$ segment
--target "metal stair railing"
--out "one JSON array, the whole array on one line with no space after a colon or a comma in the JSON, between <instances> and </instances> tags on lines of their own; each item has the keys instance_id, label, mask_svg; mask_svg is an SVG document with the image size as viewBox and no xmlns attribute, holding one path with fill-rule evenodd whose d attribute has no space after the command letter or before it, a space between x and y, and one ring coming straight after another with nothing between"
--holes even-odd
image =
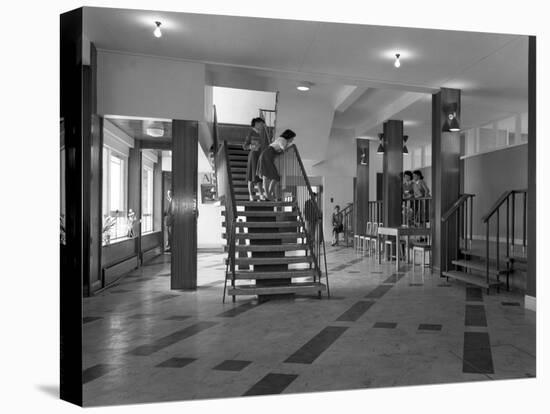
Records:
<instances>
[{"instance_id":1,"label":"metal stair railing","mask_svg":"<svg viewBox=\"0 0 550 414\"><path fill-rule=\"evenodd\" d=\"M486 227L486 250L485 254L486 260L486 277L489 278L490 264L490 231L491 219L495 216L496 232L495 238L496 240L496 258L497 282L499 277L498 275L501 268L500 245L500 212L502 205L506 205L505 219L506 247L506 259L507 288L509 291L509 281L510 263L508 259L514 254L515 247L516 216L516 199L518 195L522 198L521 216L522 230L522 254L526 255L527 243L527 195L528 191L524 189L518 190L509 190L504 192L497 200L486 214L481 218Z\"/></svg>"},{"instance_id":2,"label":"metal stair railing","mask_svg":"<svg viewBox=\"0 0 550 414\"><path fill-rule=\"evenodd\" d=\"M453 259L458 259L460 254L461 247L467 249L471 248L473 236L473 200L474 194L462 194L454 204L442 215L441 220L442 229L441 234L441 243L443 255L440 267L440 273L449 271L449 266ZM449 228L452 223L455 227L456 235L455 244L456 250L453 258L449 252L450 234ZM464 245L461 246L461 240L464 240ZM487 276L487 284L489 280Z\"/></svg>"},{"instance_id":3,"label":"metal stair railing","mask_svg":"<svg viewBox=\"0 0 550 414\"><path fill-rule=\"evenodd\" d=\"M353 221L354 207L352 203L341 210L343 227L344 231L344 239L346 247L350 247L350 240L353 244Z\"/></svg>"},{"instance_id":4,"label":"metal stair railing","mask_svg":"<svg viewBox=\"0 0 550 414\"><path fill-rule=\"evenodd\" d=\"M216 169L218 197L220 201L225 207L226 235L228 257L226 263L226 273L224 283L223 297L222 302L225 303L225 299L227 288L227 275L231 273L231 285L235 288L235 257L237 208L230 165L227 141L223 141L216 155ZM232 300L235 301L235 295Z\"/></svg>"},{"instance_id":5,"label":"metal stair railing","mask_svg":"<svg viewBox=\"0 0 550 414\"><path fill-rule=\"evenodd\" d=\"M320 283L323 276L323 268L327 291L327 297L330 298L330 292L324 233L323 230L323 220L322 211L317 200L314 199L313 191L298 150L295 145L291 145L281 154L275 158L275 163L281 177L281 192L285 194L284 198L292 200L299 214L299 219L303 226L306 237L306 242L313 258L313 265ZM318 279L314 276L314 283Z\"/></svg>"}]
</instances>

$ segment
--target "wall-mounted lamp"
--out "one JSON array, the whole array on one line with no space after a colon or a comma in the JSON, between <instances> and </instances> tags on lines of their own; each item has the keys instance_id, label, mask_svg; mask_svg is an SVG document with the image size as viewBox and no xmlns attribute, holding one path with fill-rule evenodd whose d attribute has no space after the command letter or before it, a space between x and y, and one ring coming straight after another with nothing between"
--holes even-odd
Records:
<instances>
[{"instance_id":1,"label":"wall-mounted lamp","mask_svg":"<svg viewBox=\"0 0 550 414\"><path fill-rule=\"evenodd\" d=\"M444 109L446 115L446 119L441 132L460 132L460 125L457 116L457 104L452 104L445 108Z\"/></svg>"},{"instance_id":2,"label":"wall-mounted lamp","mask_svg":"<svg viewBox=\"0 0 550 414\"><path fill-rule=\"evenodd\" d=\"M383 133L379 133L378 135L380 142L380 143L377 150L377 154L384 154L385 151L384 146L383 139L384 141L384 135Z\"/></svg>"},{"instance_id":3,"label":"wall-mounted lamp","mask_svg":"<svg viewBox=\"0 0 550 414\"><path fill-rule=\"evenodd\" d=\"M367 148L363 148L362 151L360 159L360 165L368 166L368 161Z\"/></svg>"},{"instance_id":4,"label":"wall-mounted lamp","mask_svg":"<svg viewBox=\"0 0 550 414\"><path fill-rule=\"evenodd\" d=\"M409 152L407 146L405 145L408 140L408 135L404 135L403 138L403 149L402 153L405 155L409 155Z\"/></svg>"}]
</instances>

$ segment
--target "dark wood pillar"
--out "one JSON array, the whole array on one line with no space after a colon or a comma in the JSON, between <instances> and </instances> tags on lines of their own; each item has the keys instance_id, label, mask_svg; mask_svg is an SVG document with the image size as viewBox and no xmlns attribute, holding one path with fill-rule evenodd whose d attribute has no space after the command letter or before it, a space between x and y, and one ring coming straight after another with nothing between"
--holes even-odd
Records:
<instances>
[{"instance_id":1,"label":"dark wood pillar","mask_svg":"<svg viewBox=\"0 0 550 414\"><path fill-rule=\"evenodd\" d=\"M197 194L198 140L198 121L172 120L172 182L174 206L174 217L172 230L171 263L171 289L196 289L197 285Z\"/></svg>"},{"instance_id":2,"label":"dark wood pillar","mask_svg":"<svg viewBox=\"0 0 550 414\"><path fill-rule=\"evenodd\" d=\"M440 270L443 265L442 261L445 256L449 263L456 257L457 247L456 225L449 225L448 244L448 250L446 255L443 254L442 245L442 234L441 217L460 196L460 157L461 153L460 132L441 132L447 116L446 110L450 106L455 105L458 120L460 120L460 90L443 88L437 93L432 95L432 189L433 219L429 220L432 228L432 253L433 267Z\"/></svg>"},{"instance_id":3,"label":"dark wood pillar","mask_svg":"<svg viewBox=\"0 0 550 414\"><path fill-rule=\"evenodd\" d=\"M402 217L401 211L402 197L402 183L401 174L403 170L403 121L399 120L388 120L384 125L384 137L383 174L383 214L385 226L394 227L401 225Z\"/></svg>"},{"instance_id":4,"label":"dark wood pillar","mask_svg":"<svg viewBox=\"0 0 550 414\"><path fill-rule=\"evenodd\" d=\"M536 36L530 36L528 50L528 221L527 225L528 243L527 256L528 254L526 289L526 294L532 297L536 297Z\"/></svg>"},{"instance_id":5,"label":"dark wood pillar","mask_svg":"<svg viewBox=\"0 0 550 414\"><path fill-rule=\"evenodd\" d=\"M141 248L140 244L141 240L141 226L140 222L141 212L141 191L142 169L142 157L140 144L140 140L135 140L133 148L130 148L128 160L128 197L127 201L128 211L132 210L135 214L136 220L133 225L134 240L134 252L141 260Z\"/></svg>"},{"instance_id":6,"label":"dark wood pillar","mask_svg":"<svg viewBox=\"0 0 550 414\"><path fill-rule=\"evenodd\" d=\"M365 234L368 210L369 192L369 140L361 139L356 139L356 179L354 179L354 200L355 204L354 213L354 234ZM367 164L362 164L361 159L366 160Z\"/></svg>"},{"instance_id":7,"label":"dark wood pillar","mask_svg":"<svg viewBox=\"0 0 550 414\"><path fill-rule=\"evenodd\" d=\"M84 242L82 233L83 213L83 196L82 151L83 147L82 120L83 107L82 60L82 8L61 14L60 21L60 116L64 125L65 161L65 174L66 208L65 215L66 243L60 246L60 383L60 398L82 407L82 301L84 272L90 269L84 267L84 248L89 239Z\"/></svg>"}]
</instances>

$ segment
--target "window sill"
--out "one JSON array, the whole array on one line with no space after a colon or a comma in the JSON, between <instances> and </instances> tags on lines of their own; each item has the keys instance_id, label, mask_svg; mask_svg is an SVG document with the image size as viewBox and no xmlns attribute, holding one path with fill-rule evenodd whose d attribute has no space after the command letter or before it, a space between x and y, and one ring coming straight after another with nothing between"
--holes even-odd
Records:
<instances>
[{"instance_id":1,"label":"window sill","mask_svg":"<svg viewBox=\"0 0 550 414\"><path fill-rule=\"evenodd\" d=\"M126 237L121 237L123 238L119 238L112 240L107 244L103 243L102 246L102 247L106 247L126 241L131 240L134 238Z\"/></svg>"}]
</instances>

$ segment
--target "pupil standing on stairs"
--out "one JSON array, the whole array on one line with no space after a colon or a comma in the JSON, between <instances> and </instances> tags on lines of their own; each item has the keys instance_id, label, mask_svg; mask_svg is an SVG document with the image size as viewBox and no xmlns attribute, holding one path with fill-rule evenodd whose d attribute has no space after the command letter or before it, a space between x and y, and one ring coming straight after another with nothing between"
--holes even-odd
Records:
<instances>
[{"instance_id":1,"label":"pupil standing on stairs","mask_svg":"<svg viewBox=\"0 0 550 414\"><path fill-rule=\"evenodd\" d=\"M243 145L244 150L249 150L247 164L246 176L248 183L248 189L250 201L254 201L255 199L260 197L263 192L262 185L262 179L257 174L257 166L259 157L262 151L268 147L267 136L265 129L265 123L263 119L258 117L251 120L251 127ZM256 198L254 194L254 187L256 187Z\"/></svg>"},{"instance_id":2,"label":"pupil standing on stairs","mask_svg":"<svg viewBox=\"0 0 550 414\"><path fill-rule=\"evenodd\" d=\"M263 187L264 193L261 198L263 200L278 200L281 198L280 191L280 176L274 162L276 156L281 155L292 142L296 135L291 129L286 129L283 133L270 144L261 154L258 161L257 175L263 178Z\"/></svg>"}]
</instances>

